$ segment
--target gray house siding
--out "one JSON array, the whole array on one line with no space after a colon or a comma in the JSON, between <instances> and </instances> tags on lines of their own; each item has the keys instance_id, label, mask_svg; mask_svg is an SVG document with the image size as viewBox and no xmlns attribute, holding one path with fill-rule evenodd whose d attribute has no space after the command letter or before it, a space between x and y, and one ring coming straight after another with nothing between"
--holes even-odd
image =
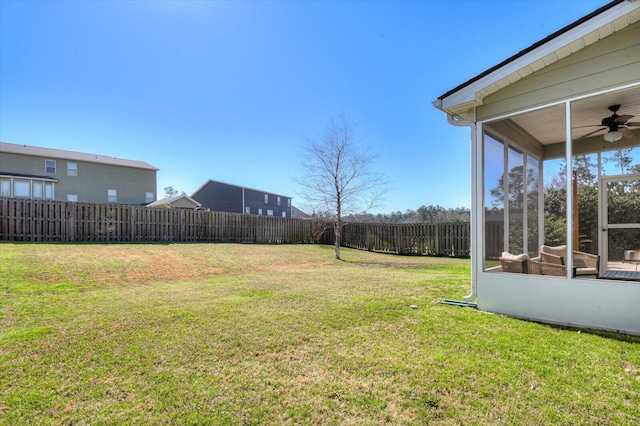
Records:
<instances>
[{"instance_id":1,"label":"gray house siding","mask_svg":"<svg viewBox=\"0 0 640 426\"><path fill-rule=\"evenodd\" d=\"M218 211L236 213L243 213L243 203L242 196L243 188L213 181L210 181L190 197L202 204L202 208L214 211Z\"/></svg>"},{"instance_id":2,"label":"gray house siding","mask_svg":"<svg viewBox=\"0 0 640 426\"><path fill-rule=\"evenodd\" d=\"M115 159L108 157L57 150L31 147L2 143L0 147L0 180L4 181L5 188L18 182L38 182L46 180L54 183L52 200L67 201L70 196L76 201L102 203L113 202L121 204L144 204L154 200L156 196L156 169L146 163ZM35 192L38 186L32 186L30 198L40 198ZM95 158L96 162L87 161L83 158ZM101 162L104 159L110 163Z\"/></svg>"},{"instance_id":3,"label":"gray house siding","mask_svg":"<svg viewBox=\"0 0 640 426\"><path fill-rule=\"evenodd\" d=\"M268 215L291 218L291 197L255 189L248 188L210 180L199 189L192 195L192 198L202 204L202 208L214 211L219 211L237 213L244 213L267 216Z\"/></svg>"}]
</instances>

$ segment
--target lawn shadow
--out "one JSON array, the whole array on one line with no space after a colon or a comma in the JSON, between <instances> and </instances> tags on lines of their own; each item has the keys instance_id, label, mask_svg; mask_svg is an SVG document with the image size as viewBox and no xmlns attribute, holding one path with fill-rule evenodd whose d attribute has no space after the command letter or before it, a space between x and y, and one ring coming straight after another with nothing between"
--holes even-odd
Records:
<instances>
[{"instance_id":1,"label":"lawn shadow","mask_svg":"<svg viewBox=\"0 0 640 426\"><path fill-rule=\"evenodd\" d=\"M627 343L640 344L640 336L611 331L594 329L565 326L556 324L552 324L536 321L523 319L526 321L536 323L547 327L553 329L568 331L573 331L579 333L583 333Z\"/></svg>"}]
</instances>

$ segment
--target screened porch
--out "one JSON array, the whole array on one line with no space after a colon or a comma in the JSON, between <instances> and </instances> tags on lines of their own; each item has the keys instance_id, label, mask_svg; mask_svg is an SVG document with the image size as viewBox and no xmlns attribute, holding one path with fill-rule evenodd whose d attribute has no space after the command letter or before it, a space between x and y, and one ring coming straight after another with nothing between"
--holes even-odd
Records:
<instances>
[{"instance_id":1,"label":"screened porch","mask_svg":"<svg viewBox=\"0 0 640 426\"><path fill-rule=\"evenodd\" d=\"M482 200L483 205L482 270L486 272L546 275L560 279L573 278L640 281L640 87L635 86L534 109L526 112L482 123Z\"/></svg>"}]
</instances>

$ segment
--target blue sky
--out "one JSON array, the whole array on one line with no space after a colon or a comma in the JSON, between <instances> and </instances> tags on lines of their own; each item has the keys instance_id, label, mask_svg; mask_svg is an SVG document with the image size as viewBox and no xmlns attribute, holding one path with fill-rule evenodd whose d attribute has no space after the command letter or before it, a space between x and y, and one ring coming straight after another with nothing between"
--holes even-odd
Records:
<instances>
[{"instance_id":1,"label":"blue sky","mask_svg":"<svg viewBox=\"0 0 640 426\"><path fill-rule=\"evenodd\" d=\"M394 188L377 212L403 211L431 204L452 208L470 205L470 153L469 130L448 125L444 114L430 104L443 93L605 4L605 0L454 1L236 1L29 1L1 0L0 5L0 141L85 152L145 161L158 167L158 198L163 198L165 185L191 194L209 178L295 197L294 205L304 205L293 182L305 137L320 134L330 119L344 113L357 123L356 134L361 143L379 156L375 168L385 174Z\"/></svg>"}]
</instances>

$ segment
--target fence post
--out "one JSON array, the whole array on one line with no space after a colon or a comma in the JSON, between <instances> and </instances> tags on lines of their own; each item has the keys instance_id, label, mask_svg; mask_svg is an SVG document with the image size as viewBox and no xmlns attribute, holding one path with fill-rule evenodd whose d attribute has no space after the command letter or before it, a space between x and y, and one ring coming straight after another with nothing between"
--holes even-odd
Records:
<instances>
[{"instance_id":1,"label":"fence post","mask_svg":"<svg viewBox=\"0 0 640 426\"><path fill-rule=\"evenodd\" d=\"M75 207L71 202L67 202L68 211L67 214L68 219L67 224L67 241L76 242L76 211Z\"/></svg>"}]
</instances>

